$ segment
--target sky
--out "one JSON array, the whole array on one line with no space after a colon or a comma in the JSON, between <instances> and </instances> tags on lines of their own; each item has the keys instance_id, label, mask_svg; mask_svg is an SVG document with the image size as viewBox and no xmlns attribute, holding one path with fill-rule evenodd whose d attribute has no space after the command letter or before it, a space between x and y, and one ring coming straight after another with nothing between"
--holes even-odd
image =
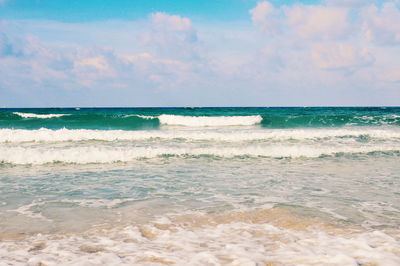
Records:
<instances>
[{"instance_id":1,"label":"sky","mask_svg":"<svg viewBox=\"0 0 400 266\"><path fill-rule=\"evenodd\" d=\"M167 0L0 0L0 107L98 107L215 106L400 106L400 0L285 0L205 0L199 1Z\"/></svg>"}]
</instances>

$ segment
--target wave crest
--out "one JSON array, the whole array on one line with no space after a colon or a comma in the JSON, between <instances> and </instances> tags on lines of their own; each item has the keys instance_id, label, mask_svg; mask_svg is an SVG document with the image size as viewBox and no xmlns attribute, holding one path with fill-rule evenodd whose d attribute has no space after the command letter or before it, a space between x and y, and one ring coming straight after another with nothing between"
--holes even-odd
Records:
<instances>
[{"instance_id":1,"label":"wave crest","mask_svg":"<svg viewBox=\"0 0 400 266\"><path fill-rule=\"evenodd\" d=\"M13 112L13 114L17 115L24 118L35 118L44 119L60 117L64 116L68 116L71 114L41 114L27 113Z\"/></svg>"},{"instance_id":2,"label":"wave crest","mask_svg":"<svg viewBox=\"0 0 400 266\"><path fill-rule=\"evenodd\" d=\"M55 130L44 128L36 130L14 129L0 129L0 143L37 142L56 142L97 140L102 141L133 141L155 139L162 139L169 140L178 139L193 140L216 141L227 141L232 142L268 140L275 141L342 138L371 138L385 140L394 140L398 141L400 138L400 129L368 129L364 128L342 129L287 129L281 130L271 129L267 130L263 129L257 130L221 130L217 131L205 130L140 130L136 131L132 130L115 130L63 129Z\"/></svg>"},{"instance_id":3,"label":"wave crest","mask_svg":"<svg viewBox=\"0 0 400 266\"><path fill-rule=\"evenodd\" d=\"M274 145L263 147L257 146L235 147L211 147L207 148L191 147L177 147L172 149L168 147L117 147L97 146L75 147L65 147L61 148L51 147L5 147L0 149L0 162L12 164L32 164L36 165L52 163L66 163L81 164L102 163L131 162L143 158L153 158L166 156L179 157L188 157L211 156L228 158L239 157L259 157L282 158L313 158L350 154L387 153L391 153L398 154L399 150L387 145L368 147L334 147L330 148L326 146L314 147L307 145L289 146L291 145Z\"/></svg>"},{"instance_id":4,"label":"wave crest","mask_svg":"<svg viewBox=\"0 0 400 266\"><path fill-rule=\"evenodd\" d=\"M212 117L204 116L192 116L170 115L165 115L165 114L158 117L161 124L167 125L186 126L196 127L215 126L248 126L258 124L262 121L262 117L260 115L252 116L216 116Z\"/></svg>"}]
</instances>

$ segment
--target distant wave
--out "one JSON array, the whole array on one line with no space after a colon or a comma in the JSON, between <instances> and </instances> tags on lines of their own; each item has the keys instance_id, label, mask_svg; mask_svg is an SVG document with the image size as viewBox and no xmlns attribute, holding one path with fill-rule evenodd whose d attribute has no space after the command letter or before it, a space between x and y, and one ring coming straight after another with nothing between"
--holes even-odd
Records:
<instances>
[{"instance_id":1,"label":"distant wave","mask_svg":"<svg viewBox=\"0 0 400 266\"><path fill-rule=\"evenodd\" d=\"M122 130L139 130L167 128L172 126L187 127L209 127L248 126L255 126L254 128L286 129L305 128L337 128L342 127L377 126L400 126L400 114L383 114L367 113L364 115L343 112L329 113L324 112L307 114L276 112L244 112L236 113L232 110L228 110L224 113L191 112L175 111L155 110L151 112L135 113L128 113L124 111L100 110L74 110L71 112L67 110L60 110L59 113L52 113L52 110L39 111L32 113L14 110L15 112L4 111L0 112L0 128L17 128L38 129L41 127L57 129L66 128ZM59 119L66 116L71 119ZM39 118L44 123L39 123Z\"/></svg>"},{"instance_id":2,"label":"distant wave","mask_svg":"<svg viewBox=\"0 0 400 266\"><path fill-rule=\"evenodd\" d=\"M130 115L126 115L122 116L125 118L130 117L137 117L149 120L150 119L157 119L157 116L153 116L137 115L134 114Z\"/></svg>"},{"instance_id":3,"label":"distant wave","mask_svg":"<svg viewBox=\"0 0 400 266\"><path fill-rule=\"evenodd\" d=\"M37 142L56 142L97 140L104 141L130 141L156 139L163 139L170 140L175 139L236 142L245 141L257 141L266 140L277 141L317 139L348 138L369 138L385 140L393 139L400 140L400 129L353 128L349 129L340 128L334 129L281 129L239 130L235 131L229 130L209 131L211 130L163 130L135 130L98 130L76 129L77 130L64 129L54 130L43 128L38 130L10 129L0 129L0 143Z\"/></svg>"},{"instance_id":4,"label":"distant wave","mask_svg":"<svg viewBox=\"0 0 400 266\"><path fill-rule=\"evenodd\" d=\"M215 126L248 126L257 124L261 122L263 118L259 115L253 116L216 116L212 117L204 116L192 116L170 115L164 115L157 116L161 124L167 125L188 126L194 127Z\"/></svg>"},{"instance_id":5,"label":"distant wave","mask_svg":"<svg viewBox=\"0 0 400 266\"><path fill-rule=\"evenodd\" d=\"M59 117L65 116L69 116L71 114L41 114L27 113L13 112L13 114L17 115L24 118L34 118L45 119Z\"/></svg>"}]
</instances>

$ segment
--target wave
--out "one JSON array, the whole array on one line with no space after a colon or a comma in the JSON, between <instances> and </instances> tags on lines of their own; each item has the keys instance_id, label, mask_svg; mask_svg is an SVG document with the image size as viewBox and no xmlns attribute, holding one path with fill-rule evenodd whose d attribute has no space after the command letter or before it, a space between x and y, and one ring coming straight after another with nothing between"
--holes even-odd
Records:
<instances>
[{"instance_id":1,"label":"wave","mask_svg":"<svg viewBox=\"0 0 400 266\"><path fill-rule=\"evenodd\" d=\"M142 118L147 120L152 119L157 119L157 116L150 116L142 115L138 115L132 114L134 115L126 115L122 116L125 118L130 117L135 117Z\"/></svg>"},{"instance_id":2,"label":"wave","mask_svg":"<svg viewBox=\"0 0 400 266\"><path fill-rule=\"evenodd\" d=\"M173 108L167 109L163 108L141 109L107 109L95 108L93 109L42 109L0 110L0 128L38 129L42 127L52 129L60 129L64 128L77 129L141 130L156 129L169 126L202 127L255 126L259 128L280 129L357 127L361 126L376 127L400 127L400 109L381 110L371 108L364 110L340 108L334 109L324 108L320 109L288 108L207 108L191 109Z\"/></svg>"},{"instance_id":3,"label":"wave","mask_svg":"<svg viewBox=\"0 0 400 266\"><path fill-rule=\"evenodd\" d=\"M243 130L144 130L139 131L129 130L98 130L76 129L77 130L63 129L55 130L43 128L38 130L12 129L0 129L0 143L37 142L55 142L78 141L96 140L103 141L131 141L157 139L164 139L168 140L179 139L192 140L219 141L238 142L242 141L281 140L331 139L332 138L361 138L366 139L370 138L386 140L391 139L400 139L400 129L377 129L373 128L331 129L283 129L285 130L273 129Z\"/></svg>"},{"instance_id":4,"label":"wave","mask_svg":"<svg viewBox=\"0 0 400 266\"><path fill-rule=\"evenodd\" d=\"M59 117L65 116L69 116L71 114L41 114L27 113L13 112L13 114L17 115L24 118L34 118L45 119Z\"/></svg>"},{"instance_id":5,"label":"wave","mask_svg":"<svg viewBox=\"0 0 400 266\"><path fill-rule=\"evenodd\" d=\"M67 120L50 120L43 122L42 126L48 128L58 128L63 127L72 128L76 127L84 129L89 129L95 127L100 129L106 126L112 129L144 129L153 127L156 125L182 126L191 127L208 127L231 126L249 126L259 124L261 123L263 119L261 115L248 116L188 116L163 114L154 116L150 115L128 114L123 115L119 114L99 114L95 113L69 114L41 114L29 113L13 112L14 115L17 115L23 118L33 118L42 119L57 118L65 116L72 116ZM10 120L9 127L12 127L14 122L19 123L19 121ZM16 126L21 126L21 124L16 124ZM33 124L36 128L37 123ZM6 118L8 121L10 118Z\"/></svg>"},{"instance_id":6,"label":"wave","mask_svg":"<svg viewBox=\"0 0 400 266\"><path fill-rule=\"evenodd\" d=\"M188 157L209 156L230 158L243 156L252 157L293 158L317 158L323 156L331 156L349 154L390 153L398 154L400 150L388 145L374 146L368 147L362 146L354 147L344 146L332 147L326 146L294 145L274 145L275 146L218 147L198 148L188 147L184 148L176 147L120 147L98 146L76 147L65 147L61 148L51 147L4 147L0 148L0 162L12 164L33 164L38 165L52 163L70 163L79 164L102 163L128 162L144 158L153 158L166 156L181 157Z\"/></svg>"},{"instance_id":7,"label":"wave","mask_svg":"<svg viewBox=\"0 0 400 266\"><path fill-rule=\"evenodd\" d=\"M22 265L21 261L29 262L29 265L39 265L48 261L55 265L81 265L85 262L91 262L91 265L105 264L110 265L274 265L400 265L398 253L400 247L399 232L397 228L386 230L365 230L343 225L339 228L337 225L325 222L317 217L302 217L281 208L233 211L208 214L197 212L187 213L183 212L176 215L159 215L159 219L154 219L149 222L134 222L130 221L123 226L113 220L113 225L100 226L84 232L52 233L36 233L25 237L16 237L0 242L0 249L4 265ZM63 226L80 224L75 220ZM121 210L123 215L128 210ZM82 221L88 216L82 216Z\"/></svg>"},{"instance_id":8,"label":"wave","mask_svg":"<svg viewBox=\"0 0 400 266\"><path fill-rule=\"evenodd\" d=\"M212 116L214 117L208 116L190 116L172 115L168 115L164 114L159 116L158 117L160 123L165 125L188 126L194 127L215 126L248 126L258 124L262 121L262 117L260 115L250 116Z\"/></svg>"},{"instance_id":9,"label":"wave","mask_svg":"<svg viewBox=\"0 0 400 266\"><path fill-rule=\"evenodd\" d=\"M263 117L262 126L269 128L287 128L316 127L332 127L355 126L400 126L400 116L395 114L364 115L361 116L349 113L335 113L333 114L292 114L294 115L286 114L271 114Z\"/></svg>"}]
</instances>

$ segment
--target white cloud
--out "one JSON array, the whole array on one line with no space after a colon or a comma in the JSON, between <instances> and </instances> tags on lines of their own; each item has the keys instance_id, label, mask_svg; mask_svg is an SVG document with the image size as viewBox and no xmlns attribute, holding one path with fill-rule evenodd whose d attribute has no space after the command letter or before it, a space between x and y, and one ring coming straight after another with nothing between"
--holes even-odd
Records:
<instances>
[{"instance_id":1,"label":"white cloud","mask_svg":"<svg viewBox=\"0 0 400 266\"><path fill-rule=\"evenodd\" d=\"M107 70L110 68L106 60L103 56L99 56L95 57L87 58L75 62L75 67L79 68L82 67L91 67L95 69L100 70L102 71Z\"/></svg>"},{"instance_id":2,"label":"white cloud","mask_svg":"<svg viewBox=\"0 0 400 266\"><path fill-rule=\"evenodd\" d=\"M312 58L314 63L318 68L325 69L352 69L360 67L365 66L373 62L373 58L370 52L366 48L360 49L360 48L347 43L319 43L313 45L312 50Z\"/></svg>"},{"instance_id":3,"label":"white cloud","mask_svg":"<svg viewBox=\"0 0 400 266\"><path fill-rule=\"evenodd\" d=\"M274 8L272 4L271 3L266 1L262 1L257 4L255 8L251 9L249 12L251 15L252 20L255 25L260 29L265 32L272 33L279 31L278 26L279 28L278 17L278 10Z\"/></svg>"},{"instance_id":4,"label":"white cloud","mask_svg":"<svg viewBox=\"0 0 400 266\"><path fill-rule=\"evenodd\" d=\"M153 24L154 27L159 30L173 31L180 32L189 32L193 30L192 25L190 19L175 15L170 15L166 13L158 12L156 13L151 14L151 20Z\"/></svg>"},{"instance_id":5,"label":"white cloud","mask_svg":"<svg viewBox=\"0 0 400 266\"><path fill-rule=\"evenodd\" d=\"M150 15L149 28L143 32L141 42L147 49L150 48L152 53L160 56L169 58L192 59L197 58L197 44L198 42L197 33L189 19L180 16L157 12Z\"/></svg>"},{"instance_id":6,"label":"white cloud","mask_svg":"<svg viewBox=\"0 0 400 266\"><path fill-rule=\"evenodd\" d=\"M379 78L385 81L391 82L395 82L400 83L400 68L398 67L394 69L392 69L389 71L384 72L380 74Z\"/></svg>"},{"instance_id":7,"label":"white cloud","mask_svg":"<svg viewBox=\"0 0 400 266\"><path fill-rule=\"evenodd\" d=\"M125 54L106 47L102 48L87 47L74 45L52 46L33 36L21 36L17 38L10 39L7 34L0 32L0 72L5 73L11 72L6 80L13 80L14 85L8 84L7 87L16 86L15 80L19 80L18 84L26 82L31 89L44 87L44 84L59 84L68 83L65 87L76 88L82 87L91 88L96 87L103 88L108 86L110 88L115 87L124 88L131 86L146 88L152 90L171 88L179 89L196 80L196 76L203 72L198 70L204 63L197 54L198 43L196 31L188 18L162 13L154 13L149 16L149 20L144 25L142 34L137 36L141 37L136 43L137 53ZM0 86L5 84L6 78L0 81ZM12 71L8 70L15 67Z\"/></svg>"},{"instance_id":8,"label":"white cloud","mask_svg":"<svg viewBox=\"0 0 400 266\"><path fill-rule=\"evenodd\" d=\"M73 105L98 105L104 102L116 105L277 105L343 104L365 103L358 98L344 97L366 91L374 92L378 100L380 92L392 91L392 97L387 96L387 104L393 103L399 87L400 44L398 40L399 9L393 1L379 6L366 6L354 8L350 6L328 4L308 5L293 4L274 7L270 2L262 1L249 11L253 26L239 22L194 24L189 18L163 13L151 13L146 21L121 21L88 23L81 25L62 23L24 21L17 27L12 25L18 22L7 23L0 32L0 88L17 99L21 95L29 101L38 93L55 96L48 100L64 101L63 95L72 95L70 100L81 99Z\"/></svg>"},{"instance_id":9,"label":"white cloud","mask_svg":"<svg viewBox=\"0 0 400 266\"><path fill-rule=\"evenodd\" d=\"M383 3L383 6L380 8L375 6L371 6L363 10L364 29L365 35L367 39L378 44L400 44L400 10L398 6L393 2Z\"/></svg>"},{"instance_id":10,"label":"white cloud","mask_svg":"<svg viewBox=\"0 0 400 266\"><path fill-rule=\"evenodd\" d=\"M262 1L257 4L256 7L250 10L251 17L254 24L259 30L265 33L277 33L284 34L285 32L291 32L299 37L307 39L328 39L326 40L345 38L350 32L351 28L348 20L349 14L349 9L344 7L334 7L322 5L308 5L298 4L276 8L269 1Z\"/></svg>"},{"instance_id":11,"label":"white cloud","mask_svg":"<svg viewBox=\"0 0 400 266\"><path fill-rule=\"evenodd\" d=\"M285 13L287 17L285 22L290 26L294 33L303 38L326 39L338 39L346 37L350 30L350 26L348 22L348 9L346 8L319 6L311 6L298 5L285 8Z\"/></svg>"},{"instance_id":12,"label":"white cloud","mask_svg":"<svg viewBox=\"0 0 400 266\"><path fill-rule=\"evenodd\" d=\"M375 45L373 47L376 60L374 67L370 69L376 81L379 88L391 87L395 87L400 93L400 45L395 45L387 46ZM398 83L397 86L393 83Z\"/></svg>"},{"instance_id":13,"label":"white cloud","mask_svg":"<svg viewBox=\"0 0 400 266\"><path fill-rule=\"evenodd\" d=\"M259 83L255 87L262 87L276 95L278 94L301 98L302 94L296 94L297 90L303 91L303 95L308 95L322 100L321 96L317 96L317 91L330 98L340 98L338 91L346 92L350 95L365 91L375 95L365 103L375 102L378 98L393 103L390 97L384 97L385 92L391 95L399 95L398 82L399 78L400 46L398 40L400 23L399 6L400 1L386 1L377 6L370 4L377 1L340 0L336 1L327 1L320 4L310 5L300 4L282 5L278 7L273 7L270 2L264 1L257 4L255 8L251 10L253 24L259 33L259 49L254 58L238 75L246 74L247 78ZM275 29L279 29L279 34L271 35L266 26L273 25ZM351 104L351 100L341 99L347 104ZM272 88L281 88L279 93Z\"/></svg>"},{"instance_id":14,"label":"white cloud","mask_svg":"<svg viewBox=\"0 0 400 266\"><path fill-rule=\"evenodd\" d=\"M368 5L375 2L377 2L380 0L326 0L324 1L327 5L336 6L342 6L355 7L359 7L364 5Z\"/></svg>"}]
</instances>

